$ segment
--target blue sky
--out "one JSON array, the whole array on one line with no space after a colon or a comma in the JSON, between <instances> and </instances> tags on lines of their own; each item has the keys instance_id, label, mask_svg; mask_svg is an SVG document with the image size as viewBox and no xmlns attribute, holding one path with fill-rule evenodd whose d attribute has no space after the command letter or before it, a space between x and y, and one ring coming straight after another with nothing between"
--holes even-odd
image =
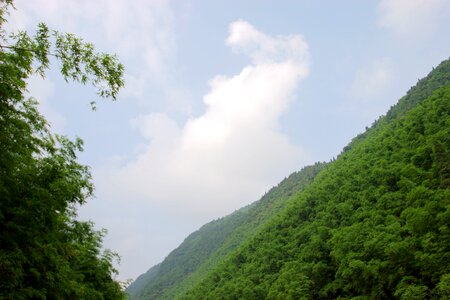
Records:
<instances>
[{"instance_id":1,"label":"blue sky","mask_svg":"<svg viewBox=\"0 0 450 300\"><path fill-rule=\"evenodd\" d=\"M327 161L336 156L347 143L382 114L435 65L450 56L450 0L284 1L257 1L81 0L15 0L17 10L10 15L9 28L33 30L38 21L45 21L51 28L74 33L93 43L102 51L116 53L126 68L126 85L117 102L99 101L97 112L91 112L89 102L97 97L93 88L66 83L52 70L45 81L38 78L30 79L30 93L40 100L42 110L56 132L84 138L85 150L79 159L92 167L97 197L80 209L80 217L93 220L97 226L110 230L104 245L121 253L120 279L134 278L159 262L189 234L208 221L225 215L256 200L290 173L316 161Z\"/></svg>"}]
</instances>

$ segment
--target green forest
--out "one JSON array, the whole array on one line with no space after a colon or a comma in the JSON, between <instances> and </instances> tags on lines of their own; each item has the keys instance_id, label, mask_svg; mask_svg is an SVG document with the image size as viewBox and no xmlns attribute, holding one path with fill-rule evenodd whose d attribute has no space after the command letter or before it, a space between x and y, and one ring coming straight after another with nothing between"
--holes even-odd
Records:
<instances>
[{"instance_id":1,"label":"green forest","mask_svg":"<svg viewBox=\"0 0 450 300\"><path fill-rule=\"evenodd\" d=\"M152 267L128 286L117 279L119 254L103 247L106 230L97 230L92 221L83 221L78 218L78 209L94 196L94 184L90 167L79 162L79 155L83 150L83 140L53 133L49 123L39 110L39 100L28 94L29 81L34 75L43 78L55 68L65 81L92 86L99 98L115 101L124 85L125 70L117 56L97 51L94 45L75 35L51 29L44 23L39 24L34 32L9 32L6 27L10 10L14 9L13 0L0 0L0 300L53 299L87 300L208 299L450 299L450 59L444 60L414 86L393 106L362 133L353 138L337 157L298 169L262 196L260 200L204 225L190 235L160 263ZM93 100L92 111L97 108Z\"/></svg>"},{"instance_id":2,"label":"green forest","mask_svg":"<svg viewBox=\"0 0 450 300\"><path fill-rule=\"evenodd\" d=\"M258 201L228 216L205 225L198 231L192 234L162 262L137 279L127 290L132 299L448 299L450 293L450 60L446 60L413 87L386 114L375 121L367 131L354 138L336 159L309 167L288 177Z\"/></svg>"}]
</instances>

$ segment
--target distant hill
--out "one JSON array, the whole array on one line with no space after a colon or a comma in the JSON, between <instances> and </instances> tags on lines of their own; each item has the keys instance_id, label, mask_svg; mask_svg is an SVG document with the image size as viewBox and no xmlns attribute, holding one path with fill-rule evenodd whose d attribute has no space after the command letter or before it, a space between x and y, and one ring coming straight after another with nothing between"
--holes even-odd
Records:
<instances>
[{"instance_id":1,"label":"distant hill","mask_svg":"<svg viewBox=\"0 0 450 300\"><path fill-rule=\"evenodd\" d=\"M161 263L156 272L140 290L131 292L138 280L128 290L133 299L335 299L448 299L450 295L450 60L445 60L415 86L365 132L355 137L337 158L328 164L318 164L291 175L257 202L217 221L209 223L191 235Z\"/></svg>"},{"instance_id":2,"label":"distant hill","mask_svg":"<svg viewBox=\"0 0 450 300\"><path fill-rule=\"evenodd\" d=\"M149 269L146 273L142 274L133 282L128 286L126 291L128 295L132 295L134 296L140 294L145 287L158 273L159 268L161 264L157 264Z\"/></svg>"},{"instance_id":3,"label":"distant hill","mask_svg":"<svg viewBox=\"0 0 450 300\"><path fill-rule=\"evenodd\" d=\"M284 179L278 186L273 188L259 200L227 216L211 222L205 225L197 231L188 236L180 246L172 252L168 256L162 263L152 268L146 273L142 275L128 287L127 292L133 299L173 299L175 295L183 293L195 284L200 282L209 271L213 269L229 254L253 235L274 216L284 208L290 197L300 191L313 180L319 171L325 168L326 163L316 163L315 165L306 167Z\"/></svg>"}]
</instances>

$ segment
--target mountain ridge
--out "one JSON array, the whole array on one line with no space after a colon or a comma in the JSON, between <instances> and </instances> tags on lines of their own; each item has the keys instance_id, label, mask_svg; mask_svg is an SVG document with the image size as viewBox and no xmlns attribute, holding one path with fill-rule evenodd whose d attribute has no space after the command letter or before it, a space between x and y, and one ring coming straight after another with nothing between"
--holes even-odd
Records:
<instances>
[{"instance_id":1,"label":"mountain ridge","mask_svg":"<svg viewBox=\"0 0 450 300\"><path fill-rule=\"evenodd\" d=\"M168 299L176 298L189 299L214 299L218 298L233 299L297 299L351 297L373 298L386 297L404 299L416 294L425 297L436 297L450 294L444 285L450 282L450 271L432 265L439 276L416 275L414 270L424 272L413 257L407 262L401 261L393 245L405 251L405 247L426 257L434 255L434 259L441 262L450 261L450 257L439 251L416 245L424 242L424 234L432 235L439 246L448 238L448 226L444 217L450 214L449 194L450 180L449 153L450 61L446 60L415 85L386 114L378 119L363 133L355 137L332 162L316 172L312 180L291 194L276 214L267 216L258 231L242 239L232 250L225 253L195 280L174 282L167 293L162 288L156 297L148 297L152 288L147 284L147 292L134 299ZM420 213L441 226L422 231L411 225L415 221L421 224ZM375 277L386 272L386 267L391 273L386 280ZM392 266L398 264L406 275L397 274ZM363 278L377 282L375 286L362 282ZM436 232L441 232L442 237L436 237ZM428 200L420 202L421 197ZM381 242L376 240L377 233Z\"/></svg>"},{"instance_id":2,"label":"mountain ridge","mask_svg":"<svg viewBox=\"0 0 450 300\"><path fill-rule=\"evenodd\" d=\"M448 267L450 234L448 221L450 214L450 192L449 187L450 167L450 87L449 83L450 65L448 60L442 63L404 97L394 106L395 114L381 118L365 133L356 137L327 169L317 175L315 181L305 188L278 217L274 218L262 231L229 257L201 283L184 295L180 299L217 299L334 299L339 298L378 299L382 298L405 299L439 298L449 296L450 271ZM406 101L416 101L412 106Z\"/></svg>"}]
</instances>

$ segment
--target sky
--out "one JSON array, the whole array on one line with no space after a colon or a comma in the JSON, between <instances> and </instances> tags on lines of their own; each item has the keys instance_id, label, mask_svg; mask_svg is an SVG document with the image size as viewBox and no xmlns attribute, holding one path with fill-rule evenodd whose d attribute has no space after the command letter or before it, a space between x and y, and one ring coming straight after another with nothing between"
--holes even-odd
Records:
<instances>
[{"instance_id":1,"label":"sky","mask_svg":"<svg viewBox=\"0 0 450 300\"><path fill-rule=\"evenodd\" d=\"M90 108L90 102L97 99L94 88L65 82L58 73L56 61L44 80L34 76L29 83L29 92L40 101L40 109L50 122L54 132L84 139L85 151L79 155L80 162L90 166L96 188L95 197L79 210L79 218L94 221L97 227L109 230L103 245L121 254L119 280L135 278L160 262L192 232L209 222L255 201L289 174L317 161L328 161L339 154L342 148L387 110L421 78L450 55L450 0L345 0L341 1L197 0L64 0L15 0L16 9L9 17L9 29L34 31L38 22L43 21L52 29L75 34L94 44L99 51L116 54L125 66L125 85L116 102L100 100L94 113Z\"/></svg>"}]
</instances>

